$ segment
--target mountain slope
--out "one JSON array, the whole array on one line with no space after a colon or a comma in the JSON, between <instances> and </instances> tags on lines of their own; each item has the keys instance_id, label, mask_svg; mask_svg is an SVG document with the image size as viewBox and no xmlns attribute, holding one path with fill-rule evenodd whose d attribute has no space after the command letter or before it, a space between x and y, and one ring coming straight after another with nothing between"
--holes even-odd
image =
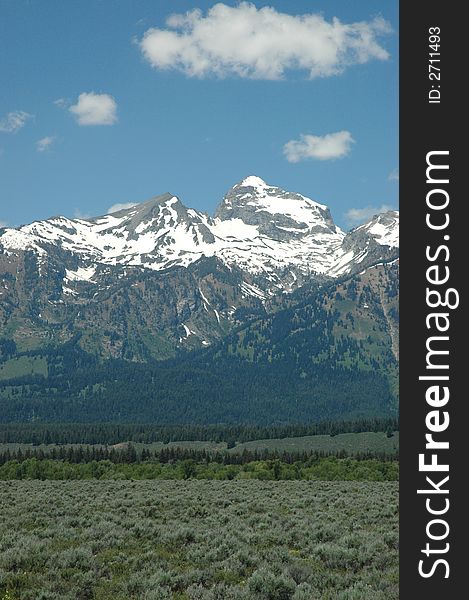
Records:
<instances>
[{"instance_id":1,"label":"mountain slope","mask_svg":"<svg viewBox=\"0 0 469 600\"><path fill-rule=\"evenodd\" d=\"M103 360L81 349L76 338L60 346L18 353L11 342L0 343L0 391L2 421L152 421L160 423L256 423L295 422L395 415L397 408L397 360L393 352L393 335L398 322L398 264L370 267L362 273L337 283L332 282L312 293L306 293L297 304L293 295L291 306L241 325L209 348L196 350L159 363L149 358L146 363L132 363L120 360Z\"/></svg>"}]
</instances>

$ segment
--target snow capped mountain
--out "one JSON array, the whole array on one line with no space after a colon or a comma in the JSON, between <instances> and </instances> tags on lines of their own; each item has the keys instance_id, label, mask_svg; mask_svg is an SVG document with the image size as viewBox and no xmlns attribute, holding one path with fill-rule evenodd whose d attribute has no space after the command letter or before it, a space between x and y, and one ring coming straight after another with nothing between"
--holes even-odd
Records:
<instances>
[{"instance_id":1,"label":"snow capped mountain","mask_svg":"<svg viewBox=\"0 0 469 600\"><path fill-rule=\"evenodd\" d=\"M279 240L288 239L294 235L302 235L309 233L339 234L343 233L334 225L329 211L327 207L299 194L284 191L280 188L268 185L261 178L251 175L233 187L226 195L216 211L216 217L225 220L237 218L248 224L258 226L260 235L266 235Z\"/></svg>"},{"instance_id":2,"label":"snow capped mountain","mask_svg":"<svg viewBox=\"0 0 469 600\"><path fill-rule=\"evenodd\" d=\"M334 279L360 274L371 266L392 261L398 257L398 212L393 211L375 216L371 221L346 233L336 226L327 207L298 193L293 193L268 184L257 176L249 176L231 188L221 201L213 217L184 206L176 196L167 193L131 207L91 219L71 219L59 216L15 228L0 228L0 324L22 349L77 340L82 349L106 357L117 357L133 360L161 359L173 356L181 349L203 348L223 339L234 328L295 302L295 292L308 294L320 284L336 285Z\"/></svg>"},{"instance_id":3,"label":"snow capped mountain","mask_svg":"<svg viewBox=\"0 0 469 600\"><path fill-rule=\"evenodd\" d=\"M15 229L7 229L0 237L0 243L7 249L31 249L43 256L52 245L58 245L64 250L86 261L93 261L107 264L140 265L155 269L168 268L174 261L184 265L200 258L201 252L196 251L197 246L201 247L207 243L213 243L214 239L206 225L207 217L191 210L186 209L178 199L170 194L165 194L130 208L92 219L68 219L64 217L57 217L37 222ZM195 257L183 256L191 251L196 253Z\"/></svg>"},{"instance_id":4,"label":"snow capped mountain","mask_svg":"<svg viewBox=\"0 0 469 600\"><path fill-rule=\"evenodd\" d=\"M335 225L327 207L298 193L293 193L268 184L257 176L249 176L229 190L219 205L213 218L201 212L186 208L177 197L167 193L118 212L91 219L73 219L55 217L13 229L9 228L0 231L0 253L30 250L37 254L39 266L51 251L61 251L66 268L64 287L70 282L83 281L92 282L98 265L128 266L160 271L176 266L187 267L203 257L217 257L229 268L234 266L256 278L266 293L281 289L290 290L310 275L337 276L353 272L356 267L388 258L398 246L398 212L394 211L376 216L368 223L346 234ZM264 293L252 289L246 293Z\"/></svg>"}]
</instances>

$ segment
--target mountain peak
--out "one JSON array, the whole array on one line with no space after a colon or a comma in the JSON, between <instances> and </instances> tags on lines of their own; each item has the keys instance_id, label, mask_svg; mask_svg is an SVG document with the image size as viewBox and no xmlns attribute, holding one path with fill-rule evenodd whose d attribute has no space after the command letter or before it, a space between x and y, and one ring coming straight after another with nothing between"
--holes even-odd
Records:
<instances>
[{"instance_id":1,"label":"mountain peak","mask_svg":"<svg viewBox=\"0 0 469 600\"><path fill-rule=\"evenodd\" d=\"M153 197L145 201L133 203L132 205L124 206L115 210L113 210L107 214L119 216L123 216L127 214L139 212L151 210L153 207L158 206L164 205L176 197L172 194L166 191L166 193L159 195ZM93 219L100 218L101 217L96 217Z\"/></svg>"},{"instance_id":2,"label":"mountain peak","mask_svg":"<svg viewBox=\"0 0 469 600\"><path fill-rule=\"evenodd\" d=\"M165 193L160 195L158 195L153 197L137 206L150 206L161 205L165 204L174 199L178 200L177 197L172 194L168 192Z\"/></svg>"},{"instance_id":3,"label":"mountain peak","mask_svg":"<svg viewBox=\"0 0 469 600\"><path fill-rule=\"evenodd\" d=\"M399 211L395 210L390 210L376 215L366 224L357 229L365 229L369 235L373 237L378 244L393 247L398 247L399 243Z\"/></svg>"},{"instance_id":4,"label":"mountain peak","mask_svg":"<svg viewBox=\"0 0 469 600\"><path fill-rule=\"evenodd\" d=\"M117 204L105 213L94 217L80 219L85 222L95 223L109 217L118 218L133 217L151 212L154 207L165 205L169 203L173 204L179 199L167 191L166 193L153 197L145 201L125 204Z\"/></svg>"},{"instance_id":5,"label":"mountain peak","mask_svg":"<svg viewBox=\"0 0 469 600\"><path fill-rule=\"evenodd\" d=\"M215 216L223 221L235 219L239 219L246 224L258 227L259 233L277 240L287 240L293 237L313 234L321 232L340 236L342 232L334 225L328 207L298 193L286 191L279 187L268 184L262 179L255 175L250 175L229 190L218 207Z\"/></svg>"},{"instance_id":6,"label":"mountain peak","mask_svg":"<svg viewBox=\"0 0 469 600\"><path fill-rule=\"evenodd\" d=\"M256 188L259 187L263 188L266 187L270 187L264 180L259 177L255 175L250 175L237 184L235 187L252 187Z\"/></svg>"}]
</instances>

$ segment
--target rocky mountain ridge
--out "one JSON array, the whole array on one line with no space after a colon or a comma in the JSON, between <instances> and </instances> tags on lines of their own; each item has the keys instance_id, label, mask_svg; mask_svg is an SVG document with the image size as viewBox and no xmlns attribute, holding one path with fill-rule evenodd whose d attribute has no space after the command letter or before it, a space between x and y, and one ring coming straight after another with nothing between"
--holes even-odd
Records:
<instances>
[{"instance_id":1,"label":"rocky mountain ridge","mask_svg":"<svg viewBox=\"0 0 469 600\"><path fill-rule=\"evenodd\" d=\"M64 342L79 334L82 348L106 356L142 360L147 356L162 358L172 356L177 349L203 347L223 338L235 325L283 306L283 298L305 285L314 286L358 273L375 264L391 262L397 258L399 213L395 211L377 215L369 222L346 233L335 225L327 207L298 193L292 193L266 183L256 176L249 176L228 191L212 217L184 206L178 198L168 193L120 211L91 219L72 219L56 217L19 227L0 229L0 337L14 339L22 350Z\"/></svg>"},{"instance_id":2,"label":"rocky mountain ridge","mask_svg":"<svg viewBox=\"0 0 469 600\"><path fill-rule=\"evenodd\" d=\"M5 252L30 250L37 254L39 261L55 246L68 255L69 262L79 265L74 269L68 269L67 280L93 280L96 264L139 267L158 270L179 266L186 267L203 257L215 256L228 266L236 266L253 275L263 274L282 286L282 272L290 268L293 274L311 274L339 276L353 271L357 264L365 262L372 246L396 248L398 244L398 213L394 211L375 217L373 221L346 234L335 225L327 207L299 194L288 192L266 183L256 176L249 176L229 190L218 207L213 218L201 212L186 208L177 197L167 193L127 209L91 219L69 219L65 217L55 217L13 229L8 227L0 233L0 248Z\"/></svg>"}]
</instances>

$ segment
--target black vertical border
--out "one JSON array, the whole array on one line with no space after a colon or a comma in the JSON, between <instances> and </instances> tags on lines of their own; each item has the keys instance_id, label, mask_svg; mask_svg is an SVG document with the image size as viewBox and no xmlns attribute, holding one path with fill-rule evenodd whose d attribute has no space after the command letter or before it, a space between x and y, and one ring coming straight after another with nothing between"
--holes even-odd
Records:
<instances>
[{"instance_id":1,"label":"black vertical border","mask_svg":"<svg viewBox=\"0 0 469 600\"><path fill-rule=\"evenodd\" d=\"M469 352L466 347L466 337L469 332L469 314L466 309L465 280L469 275L469 197L462 184L469 169L464 163L469 154L464 139L468 126L467 112L464 88L469 70L465 64L468 54L469 26L459 11L462 6L455 2L428 0L424 2L400 2L400 184L401 238L400 409L401 453L400 508L400 600L420 598L449 600L468 597L466 578L469 578L467 520L469 471L469 434L467 416L468 395L465 382L465 373L469 373ZM450 427L438 439L450 441L450 449L440 452L440 462L445 458L450 466L449 493L450 509L444 516L450 527L448 538L441 542L431 542L436 549L450 543L448 554L433 555L434 559L445 558L450 566L449 578L445 578L445 569L440 566L431 577L425 579L418 574L418 561L427 557L421 552L427 542L426 525L432 519L425 507L426 496L417 495L417 489L426 488L425 473L418 473L418 455L425 451L425 416L430 409L425 400L425 390L429 384L418 380L419 375L425 374L427 329L424 317L431 311L426 304L426 270L429 265L425 255L427 244L436 247L445 242L450 250L450 262L438 261L442 265L449 265L451 277L447 286L456 288L460 295L460 306L454 310L449 310L451 323L449 331L450 399L446 409L450 414ZM433 232L426 227L426 195L430 188L426 181L426 154L434 150L449 150L449 185L443 186L450 194L450 225L445 232ZM429 27L439 27L441 31L441 78L439 82L429 80ZM441 86L441 103L428 103L428 92L434 84ZM443 234L450 235L450 241L443 241ZM435 480L441 480L441 473L435 473ZM433 559L426 559L426 570Z\"/></svg>"}]
</instances>

